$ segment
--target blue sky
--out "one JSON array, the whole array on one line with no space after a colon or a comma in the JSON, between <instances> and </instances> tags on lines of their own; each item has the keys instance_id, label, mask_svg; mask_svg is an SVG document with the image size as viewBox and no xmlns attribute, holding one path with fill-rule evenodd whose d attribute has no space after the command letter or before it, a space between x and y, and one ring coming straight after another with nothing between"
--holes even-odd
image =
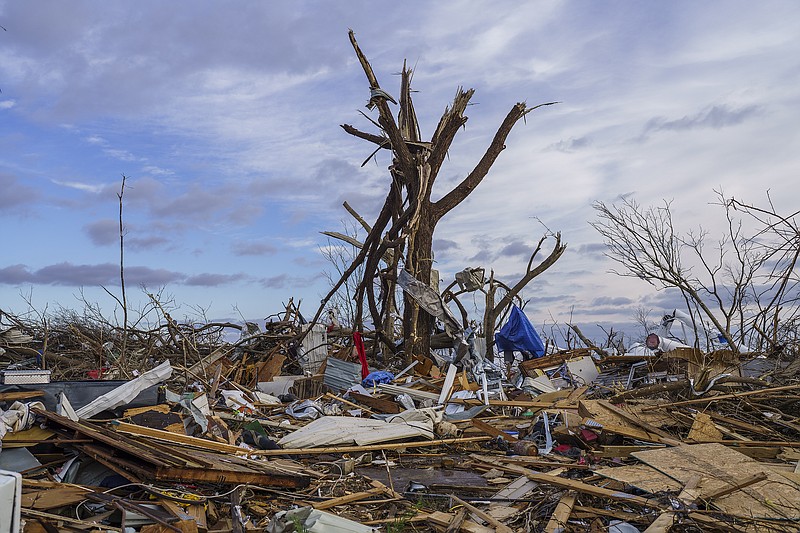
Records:
<instances>
[{"instance_id":1,"label":"blue sky","mask_svg":"<svg viewBox=\"0 0 800 533\"><path fill-rule=\"evenodd\" d=\"M516 126L493 170L471 197L444 219L437 231L436 265L446 283L466 265L494 268L501 280L515 282L545 227L561 232L569 248L557 265L527 288L528 313L535 325L553 321L614 326L629 322L637 305L660 312L676 306L676 296L612 274L599 237L588 224L595 216L591 203L630 194L645 206L671 199L680 230L703 225L713 230L722 222L713 189L759 203L768 189L784 212L797 208L800 159L800 3L787 2L476 2L172 2L0 1L0 112L0 309L22 312L28 298L38 307L77 307L79 293L111 312L115 303L99 286L118 293L118 194L122 173L128 178L125 194L126 267L129 296L135 300L162 286L188 314L201 307L211 317L264 317L293 296L309 316L326 290L323 230L341 231L345 199L369 220L381 207L388 181L385 154L361 168L373 146L343 133L340 123L374 131L361 114L369 90L346 35L352 27L385 90L396 95L404 58L414 67L415 106L426 138L460 85L476 89L465 130L458 135L437 183L440 195L470 171L513 103L563 102L534 112Z\"/></svg>"}]
</instances>

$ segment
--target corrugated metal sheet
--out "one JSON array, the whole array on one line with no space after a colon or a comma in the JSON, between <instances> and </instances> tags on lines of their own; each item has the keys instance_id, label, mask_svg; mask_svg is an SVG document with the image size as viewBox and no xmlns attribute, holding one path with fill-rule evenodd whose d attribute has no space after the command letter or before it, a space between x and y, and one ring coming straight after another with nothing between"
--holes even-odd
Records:
<instances>
[{"instance_id":1,"label":"corrugated metal sheet","mask_svg":"<svg viewBox=\"0 0 800 533\"><path fill-rule=\"evenodd\" d=\"M337 391L346 390L352 386L361 383L361 365L357 363L353 363L341 360L334 357L329 357L327 362L323 379L323 383L327 386Z\"/></svg>"}]
</instances>

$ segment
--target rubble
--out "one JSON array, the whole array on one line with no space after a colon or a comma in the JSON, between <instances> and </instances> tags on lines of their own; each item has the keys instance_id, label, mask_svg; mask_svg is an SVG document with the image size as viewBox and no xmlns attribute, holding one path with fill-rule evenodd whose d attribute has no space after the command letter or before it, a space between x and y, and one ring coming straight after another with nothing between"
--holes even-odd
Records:
<instances>
[{"instance_id":1,"label":"rubble","mask_svg":"<svg viewBox=\"0 0 800 533\"><path fill-rule=\"evenodd\" d=\"M191 361L165 354L128 381L107 381L114 385L91 400L79 394L73 380L0 386L3 432L0 462L16 496L2 500L3 516L20 516L24 531L85 530L128 531L664 531L796 531L800 525L800 421L800 384L777 385L739 371L756 357L683 348L646 355L600 355L592 348L558 351L535 358L517 350L509 374L500 368L499 385L487 378L500 367L479 357L480 371L469 357L457 364L455 348L400 368L371 366L364 382L358 352L348 335L330 346L315 373L291 374L303 368L302 353L291 344L302 325L282 321L277 335L275 325L230 344L221 343ZM25 357L37 339L16 337L15 344L4 344L5 358ZM132 408L135 398L155 386L157 394L144 394ZM119 372L109 363L106 376Z\"/></svg>"}]
</instances>

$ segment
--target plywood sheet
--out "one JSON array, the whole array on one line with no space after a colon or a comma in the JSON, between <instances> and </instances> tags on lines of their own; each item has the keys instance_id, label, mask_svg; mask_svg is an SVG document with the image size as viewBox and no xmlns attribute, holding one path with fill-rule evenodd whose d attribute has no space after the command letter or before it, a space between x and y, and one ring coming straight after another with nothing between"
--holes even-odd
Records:
<instances>
[{"instance_id":1,"label":"plywood sheet","mask_svg":"<svg viewBox=\"0 0 800 533\"><path fill-rule=\"evenodd\" d=\"M738 480L764 472L768 478L764 481L758 482L712 502L724 512L743 517L800 519L800 486L787 479L766 466L726 446L716 443L690 445L649 451L635 452L633 456L684 485L688 482L691 476L697 474L702 475L699 487L701 494L735 484Z\"/></svg>"},{"instance_id":2,"label":"plywood sheet","mask_svg":"<svg viewBox=\"0 0 800 533\"><path fill-rule=\"evenodd\" d=\"M597 469L595 473L604 477L618 481L652 494L667 491L676 491L681 489L682 485L677 481L657 470L647 465L642 464L638 465L629 465L618 467L610 467Z\"/></svg>"}]
</instances>

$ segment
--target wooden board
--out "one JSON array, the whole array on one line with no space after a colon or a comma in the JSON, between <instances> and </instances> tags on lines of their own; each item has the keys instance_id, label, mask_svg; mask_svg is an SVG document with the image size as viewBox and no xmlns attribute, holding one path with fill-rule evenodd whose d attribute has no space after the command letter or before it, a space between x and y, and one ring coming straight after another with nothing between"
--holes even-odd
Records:
<instances>
[{"instance_id":1,"label":"wooden board","mask_svg":"<svg viewBox=\"0 0 800 533\"><path fill-rule=\"evenodd\" d=\"M702 493L713 492L734 484L744 478L762 473L766 474L767 479L715 500L714 504L724 512L738 516L764 518L784 518L800 519L800 486L752 459L730 448L717 443L684 446L632 453L633 456L684 485L688 482L692 475L701 474L701 480L699 486Z\"/></svg>"}]
</instances>

